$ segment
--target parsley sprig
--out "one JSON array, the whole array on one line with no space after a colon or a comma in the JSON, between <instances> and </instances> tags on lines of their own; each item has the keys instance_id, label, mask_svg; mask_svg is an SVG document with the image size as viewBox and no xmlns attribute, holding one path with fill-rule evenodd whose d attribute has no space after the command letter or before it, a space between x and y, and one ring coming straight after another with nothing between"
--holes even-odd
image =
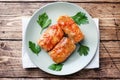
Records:
<instances>
[{"instance_id":1,"label":"parsley sprig","mask_svg":"<svg viewBox=\"0 0 120 80\"><path fill-rule=\"evenodd\" d=\"M88 54L89 49L90 51L89 47L84 45L80 44L78 51L77 51L80 55L81 57L82 55L87 56Z\"/></svg>"},{"instance_id":2,"label":"parsley sprig","mask_svg":"<svg viewBox=\"0 0 120 80\"><path fill-rule=\"evenodd\" d=\"M82 25L80 24L85 24L89 23L88 19L85 13L81 12L79 12L73 16L72 15L72 19L77 23L75 24Z\"/></svg>"},{"instance_id":3,"label":"parsley sprig","mask_svg":"<svg viewBox=\"0 0 120 80\"><path fill-rule=\"evenodd\" d=\"M51 23L51 19L49 19L48 15L46 13L42 13L44 14L39 15L37 22L40 26L42 28L41 33L43 30L43 29L47 28Z\"/></svg>"},{"instance_id":4,"label":"parsley sprig","mask_svg":"<svg viewBox=\"0 0 120 80\"><path fill-rule=\"evenodd\" d=\"M50 70L57 71L61 71L63 66L63 64L52 64L48 67Z\"/></svg>"},{"instance_id":5,"label":"parsley sprig","mask_svg":"<svg viewBox=\"0 0 120 80\"><path fill-rule=\"evenodd\" d=\"M41 50L41 48L37 45L31 41L29 41L29 47L33 53L35 53L37 56Z\"/></svg>"}]
</instances>

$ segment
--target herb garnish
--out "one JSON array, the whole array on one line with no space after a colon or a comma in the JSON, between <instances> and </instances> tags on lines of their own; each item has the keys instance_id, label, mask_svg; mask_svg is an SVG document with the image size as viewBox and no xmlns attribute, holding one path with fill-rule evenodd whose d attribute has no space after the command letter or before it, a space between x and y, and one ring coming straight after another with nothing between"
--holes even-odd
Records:
<instances>
[{"instance_id":1,"label":"herb garnish","mask_svg":"<svg viewBox=\"0 0 120 80\"><path fill-rule=\"evenodd\" d=\"M87 56L88 55L89 47L88 47L84 45L80 44L80 46L78 50L78 51L81 57L82 55Z\"/></svg>"},{"instance_id":2,"label":"herb garnish","mask_svg":"<svg viewBox=\"0 0 120 80\"><path fill-rule=\"evenodd\" d=\"M51 23L51 19L49 19L48 15L46 13L42 13L44 14L39 15L37 22L41 27L42 28L41 33L43 30L43 29L47 28Z\"/></svg>"},{"instance_id":3,"label":"herb garnish","mask_svg":"<svg viewBox=\"0 0 120 80\"><path fill-rule=\"evenodd\" d=\"M76 15L72 16L72 19L77 23L75 24L82 25L80 24L85 24L89 23L88 19L85 13L81 12L78 12Z\"/></svg>"},{"instance_id":4,"label":"herb garnish","mask_svg":"<svg viewBox=\"0 0 120 80\"><path fill-rule=\"evenodd\" d=\"M33 53L34 52L37 56L38 54L41 50L41 48L37 45L31 41L29 41L29 47Z\"/></svg>"},{"instance_id":5,"label":"herb garnish","mask_svg":"<svg viewBox=\"0 0 120 80\"><path fill-rule=\"evenodd\" d=\"M63 66L63 64L53 64L48 67L48 68L54 71L61 71Z\"/></svg>"}]
</instances>

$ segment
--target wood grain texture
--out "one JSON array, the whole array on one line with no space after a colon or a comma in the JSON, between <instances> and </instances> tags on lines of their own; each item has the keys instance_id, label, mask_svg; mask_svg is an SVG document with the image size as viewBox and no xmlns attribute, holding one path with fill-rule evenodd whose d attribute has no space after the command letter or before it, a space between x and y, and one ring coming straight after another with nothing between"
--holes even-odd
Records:
<instances>
[{"instance_id":1,"label":"wood grain texture","mask_svg":"<svg viewBox=\"0 0 120 80\"><path fill-rule=\"evenodd\" d=\"M60 80L62 79L54 78L0 78L0 80ZM71 79L65 78L61 80L120 80L118 79L109 79L111 78L107 79L106 78L96 79Z\"/></svg>"},{"instance_id":2,"label":"wood grain texture","mask_svg":"<svg viewBox=\"0 0 120 80\"><path fill-rule=\"evenodd\" d=\"M60 80L62 79L56 78L0 78L0 80ZM107 79L106 78L96 79L71 79L65 78L61 80L120 80L118 79L109 79L111 78Z\"/></svg>"},{"instance_id":3,"label":"wood grain texture","mask_svg":"<svg viewBox=\"0 0 120 80\"><path fill-rule=\"evenodd\" d=\"M0 3L1 6L0 9L0 39L21 39L22 37L22 29L21 20L22 16L31 16L35 10L36 11L39 8L46 4L47 3L41 3L43 4L39 3ZM88 11L92 17L95 17L100 19L100 31L101 35L100 36L101 40L120 40L120 34L119 36L120 32L120 5L118 4L113 4L115 3L110 4L104 3L99 4L97 3L88 3L90 4L82 3L78 3L76 4L82 7ZM103 10L103 7L107 7L105 8Z\"/></svg>"},{"instance_id":4,"label":"wood grain texture","mask_svg":"<svg viewBox=\"0 0 120 80\"><path fill-rule=\"evenodd\" d=\"M118 48L119 50L120 48L120 45L118 44L120 41L102 41L100 45L100 68L98 69L93 69L83 70L72 75L60 77L58 76L54 76L46 73L38 69L24 69L22 68L21 51L22 44L21 41L0 41L0 77L12 77L10 78L15 77L39 77L44 78L42 77L49 78L58 78L62 79L67 78L77 78L75 79L84 78L114 78L112 77L116 78L120 78L119 73L120 75L120 57L119 59L120 53L119 55L120 51L120 50L118 52Z\"/></svg>"},{"instance_id":5,"label":"wood grain texture","mask_svg":"<svg viewBox=\"0 0 120 80\"><path fill-rule=\"evenodd\" d=\"M58 79L58 78L0 78L0 80L61 80L61 79ZM84 80L103 80L103 79L84 79ZM62 79L62 80L74 80L74 79L68 79L68 78L64 78L64 79ZM83 80L83 79L75 79L75 80ZM114 80L118 80L118 79L114 79ZM113 80L113 79L110 79L110 80ZM105 79L104 79L105 80Z\"/></svg>"},{"instance_id":6,"label":"wood grain texture","mask_svg":"<svg viewBox=\"0 0 120 80\"><path fill-rule=\"evenodd\" d=\"M10 1L15 2L24 2L22 1L27 2L50 2L59 1L63 1L66 2L64 1L71 2L86 2L84 3L91 2L120 2L120 0L0 0L2 2L12 2Z\"/></svg>"},{"instance_id":7,"label":"wood grain texture","mask_svg":"<svg viewBox=\"0 0 120 80\"><path fill-rule=\"evenodd\" d=\"M76 80L74 79L80 80L84 80L82 79L89 80L120 80L120 0L0 0L0 80L57 80L70 80L68 79ZM100 68L98 69L86 69L78 72L72 75L64 76L56 76L48 74L39 69L23 69L22 66L22 59L21 61L22 49L22 24L21 20L22 16L31 16L34 12L45 4L54 2L57 1L63 1L72 2L82 7L87 10L89 14L93 17L99 18L100 20L100 40L101 38L100 45Z\"/></svg>"}]
</instances>

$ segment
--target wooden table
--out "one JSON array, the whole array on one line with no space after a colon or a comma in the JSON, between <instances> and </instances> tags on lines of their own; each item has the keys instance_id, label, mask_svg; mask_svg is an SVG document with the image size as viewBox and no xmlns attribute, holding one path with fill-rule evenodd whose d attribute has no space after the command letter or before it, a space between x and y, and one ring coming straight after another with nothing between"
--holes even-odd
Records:
<instances>
[{"instance_id":1,"label":"wooden table","mask_svg":"<svg viewBox=\"0 0 120 80\"><path fill-rule=\"evenodd\" d=\"M74 79L72 80L78 79L82 79L80 80L87 79L102 79L100 80L107 79L116 79L120 80L120 0L68 0L70 2L74 3L82 7L88 11L92 17L99 18L100 20L100 67L99 69L95 69L83 70L76 73L72 75L66 76L56 76L48 74L44 72L39 69L23 69L22 66L22 62L21 58L22 50L21 51L22 45L22 30L21 17L24 16L31 16L34 12L35 11L44 5L48 3L51 3L57 1L57 0L0 0L0 80L18 80L16 79L23 80L37 80L42 79L62 79L60 80L69 79ZM58 0L60 1L67 1L67 0Z\"/></svg>"}]
</instances>

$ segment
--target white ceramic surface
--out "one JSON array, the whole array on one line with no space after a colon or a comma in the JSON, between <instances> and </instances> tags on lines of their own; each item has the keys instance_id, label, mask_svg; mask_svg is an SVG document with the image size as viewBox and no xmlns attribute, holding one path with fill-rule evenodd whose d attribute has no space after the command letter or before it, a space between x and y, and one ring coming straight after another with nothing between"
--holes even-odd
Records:
<instances>
[{"instance_id":1,"label":"white ceramic surface","mask_svg":"<svg viewBox=\"0 0 120 80\"><path fill-rule=\"evenodd\" d=\"M55 75L68 75L79 71L88 65L89 63L93 58L95 54L97 48L98 42L98 35L97 28L94 22L88 13L82 8L74 4L65 2L54 2L56 3L51 3L41 8L37 11L34 13L27 26L25 33L24 40L25 38L24 45L25 43L25 48L32 62L42 70L48 73ZM75 15L78 11L84 12L88 18L89 22L89 24L81 25L80 27L85 36L84 42L81 42L84 44L88 46L89 46L90 50L88 55L86 56L80 56L77 52L78 46L72 55L63 63L64 65L61 71L53 71L49 69L48 70L48 66L54 63L48 54L43 50L40 52L38 56L34 54L33 53L29 48L29 46L28 42L31 41L38 43L37 42L37 41L40 37L40 33L41 29L39 25L38 25L36 21L37 21L39 15L45 12L47 13L50 19L52 19L52 23L51 25L56 23L58 17L62 15L67 15L71 16Z\"/></svg>"}]
</instances>

